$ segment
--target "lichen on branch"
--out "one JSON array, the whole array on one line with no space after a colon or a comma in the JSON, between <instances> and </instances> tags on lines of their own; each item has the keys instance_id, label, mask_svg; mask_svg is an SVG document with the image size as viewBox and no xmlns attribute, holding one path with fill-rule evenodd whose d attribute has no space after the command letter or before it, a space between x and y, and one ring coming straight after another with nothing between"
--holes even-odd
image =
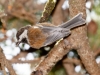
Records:
<instances>
[{"instance_id":1,"label":"lichen on branch","mask_svg":"<svg viewBox=\"0 0 100 75\"><path fill-rule=\"evenodd\" d=\"M48 0L44 8L41 18L39 22L40 23L47 21L50 15L54 8L56 4L56 0Z\"/></svg>"}]
</instances>

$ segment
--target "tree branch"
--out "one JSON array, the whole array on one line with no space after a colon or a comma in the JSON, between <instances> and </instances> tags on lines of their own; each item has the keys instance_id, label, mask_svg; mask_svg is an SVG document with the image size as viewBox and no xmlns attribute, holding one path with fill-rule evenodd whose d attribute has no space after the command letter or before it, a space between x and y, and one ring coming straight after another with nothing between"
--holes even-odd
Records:
<instances>
[{"instance_id":1,"label":"tree branch","mask_svg":"<svg viewBox=\"0 0 100 75\"><path fill-rule=\"evenodd\" d=\"M88 39L87 34L87 26L85 25L86 26L79 27L74 30L71 35L68 39L72 44L73 42L73 47L76 47L78 53L86 69L90 75L99 75L100 74L100 70L95 60L94 53L91 51ZM69 0L70 9L69 7L69 9L71 17L75 16L77 13L82 12L84 14L83 17L86 18L86 13L85 8L86 10L85 6L85 2L87 1L83 0Z\"/></svg>"},{"instance_id":2,"label":"tree branch","mask_svg":"<svg viewBox=\"0 0 100 75\"><path fill-rule=\"evenodd\" d=\"M66 69L67 74L70 75L83 75L80 73L75 72L74 65L75 64L70 63L66 63L64 64L63 64L65 69Z\"/></svg>"},{"instance_id":3,"label":"tree branch","mask_svg":"<svg viewBox=\"0 0 100 75\"><path fill-rule=\"evenodd\" d=\"M61 24L64 20L64 16L63 12L64 14L62 7L63 4L65 0L59 0L59 1L53 13L52 23L56 25L57 25ZM58 17L58 15L59 15L59 16Z\"/></svg>"},{"instance_id":4,"label":"tree branch","mask_svg":"<svg viewBox=\"0 0 100 75\"><path fill-rule=\"evenodd\" d=\"M71 48L70 43L69 46L68 44L66 49L64 41L63 39L61 42L60 40L60 43L56 45L55 46L48 54L44 59L45 60L42 60L40 64L35 68L32 74L33 75L47 75L58 61L62 59L64 55L65 55L69 52Z\"/></svg>"},{"instance_id":5,"label":"tree branch","mask_svg":"<svg viewBox=\"0 0 100 75\"><path fill-rule=\"evenodd\" d=\"M47 21L51 13L55 6L56 2L56 0L48 0L44 8L44 10L42 14L41 18L39 22L40 23Z\"/></svg>"}]
</instances>

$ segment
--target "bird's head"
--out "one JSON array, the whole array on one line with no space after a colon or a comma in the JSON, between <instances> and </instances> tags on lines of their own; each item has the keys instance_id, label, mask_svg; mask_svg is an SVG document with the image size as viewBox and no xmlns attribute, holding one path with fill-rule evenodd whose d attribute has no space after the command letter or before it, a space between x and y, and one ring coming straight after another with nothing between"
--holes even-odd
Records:
<instances>
[{"instance_id":1,"label":"bird's head","mask_svg":"<svg viewBox=\"0 0 100 75\"><path fill-rule=\"evenodd\" d=\"M27 26L20 28L17 32L16 36L17 40L16 44L17 46L21 43L28 43L27 40L27 33L28 29L32 26L31 25L27 25Z\"/></svg>"}]
</instances>

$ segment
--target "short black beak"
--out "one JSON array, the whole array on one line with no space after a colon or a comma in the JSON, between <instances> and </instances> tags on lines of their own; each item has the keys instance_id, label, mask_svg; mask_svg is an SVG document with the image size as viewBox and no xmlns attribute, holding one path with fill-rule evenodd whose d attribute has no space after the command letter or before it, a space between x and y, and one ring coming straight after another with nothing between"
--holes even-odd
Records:
<instances>
[{"instance_id":1,"label":"short black beak","mask_svg":"<svg viewBox=\"0 0 100 75\"><path fill-rule=\"evenodd\" d=\"M19 40L17 43L16 41L16 47L17 45L18 47L21 42Z\"/></svg>"}]
</instances>

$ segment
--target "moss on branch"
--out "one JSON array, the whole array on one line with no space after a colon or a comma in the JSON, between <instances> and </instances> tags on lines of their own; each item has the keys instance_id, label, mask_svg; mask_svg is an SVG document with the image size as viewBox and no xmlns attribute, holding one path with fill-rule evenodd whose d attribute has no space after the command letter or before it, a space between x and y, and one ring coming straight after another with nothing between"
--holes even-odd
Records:
<instances>
[{"instance_id":1,"label":"moss on branch","mask_svg":"<svg viewBox=\"0 0 100 75\"><path fill-rule=\"evenodd\" d=\"M41 23L47 21L50 15L54 8L56 4L56 0L48 0L45 6L41 17L39 23Z\"/></svg>"}]
</instances>

